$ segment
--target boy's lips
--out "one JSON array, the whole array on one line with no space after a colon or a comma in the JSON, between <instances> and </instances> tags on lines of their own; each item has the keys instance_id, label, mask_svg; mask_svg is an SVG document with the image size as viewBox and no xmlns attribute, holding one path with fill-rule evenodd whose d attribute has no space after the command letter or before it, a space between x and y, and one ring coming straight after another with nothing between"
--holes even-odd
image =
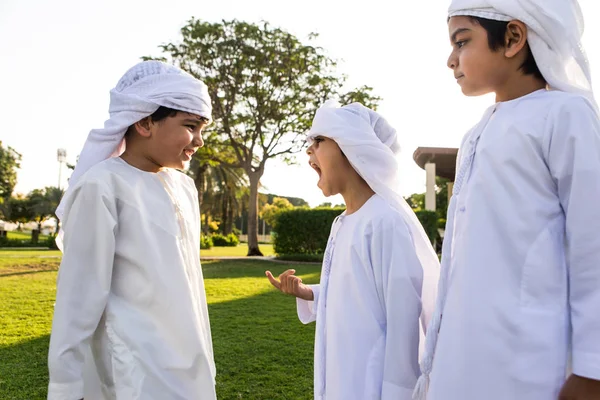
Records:
<instances>
[{"instance_id":1,"label":"boy's lips","mask_svg":"<svg viewBox=\"0 0 600 400\"><path fill-rule=\"evenodd\" d=\"M192 158L196 151L197 150L189 149L184 149L184 153L187 158L190 159Z\"/></svg>"},{"instance_id":2,"label":"boy's lips","mask_svg":"<svg viewBox=\"0 0 600 400\"><path fill-rule=\"evenodd\" d=\"M320 178L322 173L320 167L316 164L312 162L309 163L312 168L316 171L319 176Z\"/></svg>"}]
</instances>

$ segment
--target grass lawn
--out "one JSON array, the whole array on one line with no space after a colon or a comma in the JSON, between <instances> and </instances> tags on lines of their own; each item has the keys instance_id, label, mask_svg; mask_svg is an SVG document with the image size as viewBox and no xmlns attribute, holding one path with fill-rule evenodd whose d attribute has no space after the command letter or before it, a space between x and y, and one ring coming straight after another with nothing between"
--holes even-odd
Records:
<instances>
[{"instance_id":1,"label":"grass lawn","mask_svg":"<svg viewBox=\"0 0 600 400\"><path fill-rule=\"evenodd\" d=\"M213 247L207 250L202 249L200 252L201 257L243 257L247 255L248 248L247 244L243 243L235 247ZM274 255L273 244L260 244L259 247L264 256L270 256Z\"/></svg>"},{"instance_id":2,"label":"grass lawn","mask_svg":"<svg viewBox=\"0 0 600 400\"><path fill-rule=\"evenodd\" d=\"M207 261L203 263L217 369L217 392L219 400L249 399L264 400L286 399L295 400L312 399L312 374L314 325L303 326L296 318L294 300L272 290L263 272L268 268L275 274L281 273L288 266L257 260L237 261ZM46 360L55 291L56 270L60 260L58 251L0 251L0 352L0 400L29 400L46 399L47 369ZM320 265L293 265L307 283L315 283L318 279Z\"/></svg>"}]
</instances>

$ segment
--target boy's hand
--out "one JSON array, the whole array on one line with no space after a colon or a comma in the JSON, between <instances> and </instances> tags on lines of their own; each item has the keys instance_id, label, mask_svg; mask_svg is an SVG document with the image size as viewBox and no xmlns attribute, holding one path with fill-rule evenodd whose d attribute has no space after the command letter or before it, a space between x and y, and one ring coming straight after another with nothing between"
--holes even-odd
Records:
<instances>
[{"instance_id":1,"label":"boy's hand","mask_svg":"<svg viewBox=\"0 0 600 400\"><path fill-rule=\"evenodd\" d=\"M311 302L314 298L312 289L302 283L302 279L294 275L296 271L292 269L288 269L279 276L278 279L274 278L270 271L266 271L266 275L272 285L283 293L291 295Z\"/></svg>"},{"instance_id":2,"label":"boy's hand","mask_svg":"<svg viewBox=\"0 0 600 400\"><path fill-rule=\"evenodd\" d=\"M575 375L571 375L563 386L559 396L559 400L595 400L600 399L600 381L582 377Z\"/></svg>"}]
</instances>

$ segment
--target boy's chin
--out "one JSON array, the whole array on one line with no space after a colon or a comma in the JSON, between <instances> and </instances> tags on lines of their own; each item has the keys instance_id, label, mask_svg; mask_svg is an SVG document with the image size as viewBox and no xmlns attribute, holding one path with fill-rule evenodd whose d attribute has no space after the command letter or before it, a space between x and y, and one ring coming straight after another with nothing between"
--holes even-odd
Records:
<instances>
[{"instance_id":1,"label":"boy's chin","mask_svg":"<svg viewBox=\"0 0 600 400\"><path fill-rule=\"evenodd\" d=\"M487 90L478 88L474 88L466 86L461 86L461 90L463 94L464 95L470 97L477 97L485 95L491 93L491 90Z\"/></svg>"}]
</instances>

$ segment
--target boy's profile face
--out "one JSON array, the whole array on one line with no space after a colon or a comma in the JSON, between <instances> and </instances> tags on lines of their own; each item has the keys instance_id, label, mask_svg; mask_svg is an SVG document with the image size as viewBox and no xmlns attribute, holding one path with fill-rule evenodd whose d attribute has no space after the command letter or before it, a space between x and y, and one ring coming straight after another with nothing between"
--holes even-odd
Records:
<instances>
[{"instance_id":1,"label":"boy's profile face","mask_svg":"<svg viewBox=\"0 0 600 400\"><path fill-rule=\"evenodd\" d=\"M327 197L341 193L347 181L349 174L356 173L343 153L335 141L322 136L318 136L312 139L307 151L310 166L316 171L319 176L319 180L317 186L322 190L323 194Z\"/></svg>"},{"instance_id":2,"label":"boy's profile face","mask_svg":"<svg viewBox=\"0 0 600 400\"><path fill-rule=\"evenodd\" d=\"M507 80L509 70L506 59L502 50L494 51L490 49L486 30L469 17L465 16L450 17L448 22L449 36L452 47L452 51L448 59L448 67L453 70L454 76L461 88L463 93L468 96L476 96L493 92Z\"/></svg>"},{"instance_id":3,"label":"boy's profile face","mask_svg":"<svg viewBox=\"0 0 600 400\"><path fill-rule=\"evenodd\" d=\"M170 116L155 122L149 120L149 136L147 144L148 157L161 167L180 169L186 168L197 150L203 146L202 131L207 124L205 119L197 115L184 112L179 112L174 116Z\"/></svg>"}]
</instances>

